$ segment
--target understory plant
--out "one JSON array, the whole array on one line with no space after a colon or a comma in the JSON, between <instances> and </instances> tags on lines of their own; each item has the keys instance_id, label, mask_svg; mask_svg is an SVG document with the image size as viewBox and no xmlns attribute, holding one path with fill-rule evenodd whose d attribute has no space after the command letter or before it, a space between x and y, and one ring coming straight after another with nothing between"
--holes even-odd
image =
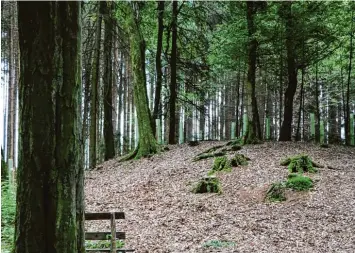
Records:
<instances>
[{"instance_id":1,"label":"understory plant","mask_svg":"<svg viewBox=\"0 0 355 253\"><path fill-rule=\"evenodd\" d=\"M289 157L282 161L281 164L283 166L289 166L287 167L290 173L302 173L306 172L313 173L317 172L317 170L315 164L308 155L303 154L292 157Z\"/></svg>"},{"instance_id":2,"label":"understory plant","mask_svg":"<svg viewBox=\"0 0 355 253\"><path fill-rule=\"evenodd\" d=\"M286 200L285 193L285 184L282 182L276 182L278 183L273 183L266 193L266 199L271 202L279 202L284 201Z\"/></svg>"},{"instance_id":3,"label":"understory plant","mask_svg":"<svg viewBox=\"0 0 355 253\"><path fill-rule=\"evenodd\" d=\"M291 174L288 176L288 180L286 182L286 187L289 188L293 189L297 191L306 191L312 188L313 186L313 182L311 178L298 174Z\"/></svg>"},{"instance_id":4,"label":"understory plant","mask_svg":"<svg viewBox=\"0 0 355 253\"><path fill-rule=\"evenodd\" d=\"M4 181L6 182L2 182L1 189L1 244L2 252L11 252L13 248L15 227L16 202L16 198L15 191L14 187L11 187L8 181Z\"/></svg>"},{"instance_id":5,"label":"understory plant","mask_svg":"<svg viewBox=\"0 0 355 253\"><path fill-rule=\"evenodd\" d=\"M197 193L216 193L221 194L222 192L221 186L220 182L218 178L214 176L209 176L201 179L199 181L194 187L192 191L192 192Z\"/></svg>"}]
</instances>

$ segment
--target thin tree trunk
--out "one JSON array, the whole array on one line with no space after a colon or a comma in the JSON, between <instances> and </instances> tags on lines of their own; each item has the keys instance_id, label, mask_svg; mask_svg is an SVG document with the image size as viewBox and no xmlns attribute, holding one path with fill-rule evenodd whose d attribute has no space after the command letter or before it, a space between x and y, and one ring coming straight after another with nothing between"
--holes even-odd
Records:
<instances>
[{"instance_id":1,"label":"thin tree trunk","mask_svg":"<svg viewBox=\"0 0 355 253\"><path fill-rule=\"evenodd\" d=\"M158 28L157 43L156 60L155 58L156 66L156 81L155 96L154 100L153 119L152 124L153 122L153 128L154 136L156 133L156 129L155 120L159 118L159 116L161 113L161 101L162 79L163 75L162 70L162 65L161 61L162 47L163 36L164 24L163 19L165 3L164 1L159 1L157 2L158 8L157 7L158 13Z\"/></svg>"},{"instance_id":2,"label":"thin tree trunk","mask_svg":"<svg viewBox=\"0 0 355 253\"><path fill-rule=\"evenodd\" d=\"M171 24L172 32L172 45L170 62L171 74L170 89L170 93L169 106L170 104L169 113L169 144L176 144L176 110L177 88L177 28L178 2L173 0L172 7L172 26Z\"/></svg>"},{"instance_id":3,"label":"thin tree trunk","mask_svg":"<svg viewBox=\"0 0 355 253\"><path fill-rule=\"evenodd\" d=\"M100 53L101 30L102 16L102 10L104 6L105 2L98 2L98 17L96 25L95 49L93 62L92 67L92 76L91 95L90 118L90 141L89 146L90 144L89 155L89 167L92 168L96 167L97 159L97 128L98 120L97 122L98 108L98 97L99 75Z\"/></svg>"},{"instance_id":4,"label":"thin tree trunk","mask_svg":"<svg viewBox=\"0 0 355 253\"><path fill-rule=\"evenodd\" d=\"M113 25L113 19L112 15L113 9L113 3L109 1L105 1L104 13L105 15L105 27L104 50L104 76L103 80L104 90L103 98L104 112L104 131L105 151L104 160L106 161L113 158L115 156L114 143L113 127L112 118L112 112L113 108L112 103L112 47L113 43L112 39Z\"/></svg>"}]
</instances>

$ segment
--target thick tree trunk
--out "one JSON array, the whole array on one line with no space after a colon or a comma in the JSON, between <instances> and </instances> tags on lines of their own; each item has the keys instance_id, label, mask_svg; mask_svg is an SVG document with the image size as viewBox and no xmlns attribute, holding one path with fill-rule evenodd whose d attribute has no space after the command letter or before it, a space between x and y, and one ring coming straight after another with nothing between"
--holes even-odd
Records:
<instances>
[{"instance_id":1,"label":"thick tree trunk","mask_svg":"<svg viewBox=\"0 0 355 253\"><path fill-rule=\"evenodd\" d=\"M83 191L83 169L81 161L82 147L80 142L81 124L81 115L80 111L81 99L81 64L80 60L81 30L80 26L81 18L80 2L41 2L35 3L19 2L19 28L21 60L20 107L20 146L19 167L17 177L17 199L15 247L15 253L33 252L40 253L85 252L83 222L84 214Z\"/></svg>"},{"instance_id":2,"label":"thick tree trunk","mask_svg":"<svg viewBox=\"0 0 355 253\"><path fill-rule=\"evenodd\" d=\"M178 2L173 0L172 7L172 26L171 24L172 32L172 43L170 63L171 73L170 89L169 110L169 144L176 144L176 110L177 88L177 24L178 6Z\"/></svg>"},{"instance_id":3,"label":"thick tree trunk","mask_svg":"<svg viewBox=\"0 0 355 253\"><path fill-rule=\"evenodd\" d=\"M102 10L104 6L105 2L99 2L98 13L98 17L96 25L95 49L92 67L92 75L91 96L90 119L90 141L89 146L90 144L89 155L89 167L92 168L96 167L97 157L97 126L98 104L98 98L97 100L98 94L99 78L100 50L101 32L102 14Z\"/></svg>"},{"instance_id":4,"label":"thick tree trunk","mask_svg":"<svg viewBox=\"0 0 355 253\"><path fill-rule=\"evenodd\" d=\"M113 125L112 120L112 112L113 108L112 103L112 47L113 43L112 39L113 25L113 13L112 6L113 3L109 1L105 1L105 11L104 9L105 17L104 19L105 23L105 27L104 50L104 76L103 80L104 90L104 99L103 103L104 107L104 129L105 153L104 157L105 161L111 159L115 156L114 145Z\"/></svg>"},{"instance_id":5,"label":"thick tree trunk","mask_svg":"<svg viewBox=\"0 0 355 253\"><path fill-rule=\"evenodd\" d=\"M288 79L288 85L285 93L284 104L284 115L282 125L280 131L280 136L279 141L291 141L292 136L292 127L293 105L293 101L297 86L297 70L295 60L295 56L294 33L294 23L291 11L292 2L282 2L282 8L285 16L286 32L286 41L287 57Z\"/></svg>"}]
</instances>

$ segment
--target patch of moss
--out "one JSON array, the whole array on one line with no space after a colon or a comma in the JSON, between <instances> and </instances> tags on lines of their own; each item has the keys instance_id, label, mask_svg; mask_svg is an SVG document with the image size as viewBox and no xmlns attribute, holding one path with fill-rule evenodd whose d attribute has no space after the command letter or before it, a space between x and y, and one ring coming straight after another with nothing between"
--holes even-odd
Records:
<instances>
[{"instance_id":1,"label":"patch of moss","mask_svg":"<svg viewBox=\"0 0 355 253\"><path fill-rule=\"evenodd\" d=\"M313 180L308 177L297 174L290 174L286 183L286 187L289 188L293 189L297 191L306 191L312 188L313 186Z\"/></svg>"},{"instance_id":2,"label":"patch of moss","mask_svg":"<svg viewBox=\"0 0 355 253\"><path fill-rule=\"evenodd\" d=\"M196 184L192 190L192 192L197 193L216 193L221 194L222 192L222 190L220 182L218 178L214 176L210 176L202 178L197 184Z\"/></svg>"},{"instance_id":3,"label":"patch of moss","mask_svg":"<svg viewBox=\"0 0 355 253\"><path fill-rule=\"evenodd\" d=\"M214 172L221 171L231 171L231 166L230 162L227 158L226 156L221 156L223 157L219 157L215 158L212 170L209 172L213 172L208 174L213 174Z\"/></svg>"},{"instance_id":4,"label":"patch of moss","mask_svg":"<svg viewBox=\"0 0 355 253\"><path fill-rule=\"evenodd\" d=\"M198 161L204 159L206 159L212 157L217 157L224 156L227 154L224 152L216 152L214 153L203 153L197 156L192 160L194 161Z\"/></svg>"},{"instance_id":5,"label":"patch of moss","mask_svg":"<svg viewBox=\"0 0 355 253\"><path fill-rule=\"evenodd\" d=\"M236 154L235 157L232 158L230 162L233 167L236 167L242 165L240 166L247 165L248 165L248 160L250 160L249 158L242 154Z\"/></svg>"},{"instance_id":6,"label":"patch of moss","mask_svg":"<svg viewBox=\"0 0 355 253\"><path fill-rule=\"evenodd\" d=\"M312 161L310 157L302 154L303 155L299 155L292 157L287 158L282 161L281 161L280 165L284 166L288 166L288 169L290 173L299 173L308 172L313 173L317 172L317 169L315 167L319 166L318 165Z\"/></svg>"},{"instance_id":7,"label":"patch of moss","mask_svg":"<svg viewBox=\"0 0 355 253\"><path fill-rule=\"evenodd\" d=\"M241 138L237 138L237 139L229 141L230 142L227 142L226 146L231 146L238 145L242 144L242 139Z\"/></svg>"},{"instance_id":8,"label":"patch of moss","mask_svg":"<svg viewBox=\"0 0 355 253\"><path fill-rule=\"evenodd\" d=\"M271 202L281 202L286 200L285 193L285 186L283 183L279 182L277 183L273 183L268 190L266 194L266 200L270 201Z\"/></svg>"}]
</instances>

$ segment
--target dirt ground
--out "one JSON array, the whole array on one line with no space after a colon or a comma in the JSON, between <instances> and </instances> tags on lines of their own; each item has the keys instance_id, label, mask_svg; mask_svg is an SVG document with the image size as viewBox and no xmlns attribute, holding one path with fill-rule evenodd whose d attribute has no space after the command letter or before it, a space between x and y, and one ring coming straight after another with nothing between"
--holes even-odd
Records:
<instances>
[{"instance_id":1,"label":"dirt ground","mask_svg":"<svg viewBox=\"0 0 355 253\"><path fill-rule=\"evenodd\" d=\"M217 174L222 184L223 193L219 195L215 194L195 194L190 191L193 184L208 173L213 164L213 158L192 162L193 157L208 148L226 142L202 142L197 146L180 145L168 146L171 150L149 158L121 163L116 160L108 161L92 171L86 172L86 212L99 212L124 211L127 219L117 222L118 230L126 232L126 248L133 248L139 253L151 252L155 253L162 252L180 253L185 252L295 252L324 253L328 252L355 253L355 149L338 146L324 148L308 143L268 143L251 146L245 146L238 152L250 157L249 165L235 168L229 173L225 172ZM325 166L316 174L311 176L315 183L314 189L306 193L288 192L288 201L281 203L264 203L264 197L269 184L287 179L287 168L279 165L281 158L306 152L315 161ZM105 222L86 222L87 231L109 231L109 221ZM226 243L213 247L206 246L212 240Z\"/></svg>"}]
</instances>

